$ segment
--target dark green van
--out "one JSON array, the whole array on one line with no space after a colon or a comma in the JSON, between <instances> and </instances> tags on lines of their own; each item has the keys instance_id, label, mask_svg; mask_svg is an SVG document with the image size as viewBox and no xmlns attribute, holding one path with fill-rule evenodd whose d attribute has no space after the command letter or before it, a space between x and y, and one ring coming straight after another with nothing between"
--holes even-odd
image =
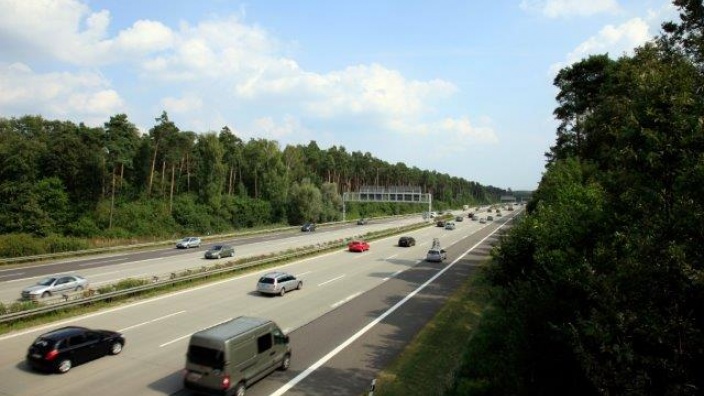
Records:
<instances>
[{"instance_id":1,"label":"dark green van","mask_svg":"<svg viewBox=\"0 0 704 396\"><path fill-rule=\"evenodd\" d=\"M232 395L243 396L247 386L269 374L276 369L287 370L290 364L291 350L288 338L275 323L267 319L242 316L192 334L188 346L184 379L184 387L197 393L223 395Z\"/></svg>"}]
</instances>

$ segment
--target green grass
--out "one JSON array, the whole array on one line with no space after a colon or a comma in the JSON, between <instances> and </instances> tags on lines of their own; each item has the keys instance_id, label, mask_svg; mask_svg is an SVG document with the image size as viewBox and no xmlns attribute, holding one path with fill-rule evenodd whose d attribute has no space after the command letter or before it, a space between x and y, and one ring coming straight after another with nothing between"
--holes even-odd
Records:
<instances>
[{"instance_id":1,"label":"green grass","mask_svg":"<svg viewBox=\"0 0 704 396\"><path fill-rule=\"evenodd\" d=\"M393 363L378 375L375 396L410 395L443 395L453 384L455 373L461 365L465 348L480 320L489 299L489 288L482 279L482 275L471 276L451 297L435 316L416 336Z\"/></svg>"}]
</instances>

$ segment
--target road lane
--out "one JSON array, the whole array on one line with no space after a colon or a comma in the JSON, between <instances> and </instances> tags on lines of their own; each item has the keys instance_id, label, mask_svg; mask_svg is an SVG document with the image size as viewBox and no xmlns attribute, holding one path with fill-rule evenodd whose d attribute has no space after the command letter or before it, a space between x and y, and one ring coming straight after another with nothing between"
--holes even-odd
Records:
<instances>
[{"instance_id":1,"label":"road lane","mask_svg":"<svg viewBox=\"0 0 704 396\"><path fill-rule=\"evenodd\" d=\"M193 332L240 315L248 315L272 318L284 328L296 335L296 330L358 300L369 292L388 282L390 275L397 274L395 279L401 278L410 269L417 267L420 273L437 272L436 268L417 265L424 256L427 244L423 243L411 248L400 248L395 245L396 237L373 241L371 250L362 254L366 260L354 259L360 255L342 250L280 266L280 270L305 274L303 290L288 293L285 297L260 296L253 290L260 273L252 273L88 315L63 322L95 328L125 329L127 344L122 354L116 357L108 357L75 368L66 375L43 375L28 371L23 362L24 352L33 339L42 332L62 325L56 324L0 337L0 347L3 351L0 361L0 395L27 395L59 390L58 394L80 393L86 389L101 393L105 396L128 394L160 395L176 393L181 389L181 374L188 337ZM486 227L475 222L466 222L455 231L446 231L433 226L408 233L420 241L439 237L444 245L449 245ZM345 278L330 284L335 287L315 286L345 273ZM294 353L298 356L298 347L294 344Z\"/></svg>"},{"instance_id":2,"label":"road lane","mask_svg":"<svg viewBox=\"0 0 704 396\"><path fill-rule=\"evenodd\" d=\"M162 248L148 251L128 252L65 260L57 262L19 266L8 269L0 269L0 301L7 304L18 300L22 289L33 284L49 275L63 273L77 273L87 278L93 288L115 283L124 278L149 278L153 276L166 277L173 273L215 264L218 260L208 260L203 257L204 250L215 242L203 244L201 248L188 249ZM246 257L260 257L270 253L283 252L289 249L320 245L330 241L351 238L365 232L408 225L421 222L417 216L390 220L364 226L347 225L322 228L318 231L311 233L304 233L293 231L278 233L272 235L241 237L229 242L235 246L235 259ZM234 259L224 258L219 261L224 262Z\"/></svg>"}]
</instances>

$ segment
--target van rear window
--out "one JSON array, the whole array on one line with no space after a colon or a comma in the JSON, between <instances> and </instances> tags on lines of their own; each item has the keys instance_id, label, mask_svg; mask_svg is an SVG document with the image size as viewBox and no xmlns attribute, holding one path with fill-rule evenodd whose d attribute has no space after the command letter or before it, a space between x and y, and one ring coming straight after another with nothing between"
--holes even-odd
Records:
<instances>
[{"instance_id":1,"label":"van rear window","mask_svg":"<svg viewBox=\"0 0 704 396\"><path fill-rule=\"evenodd\" d=\"M190 362L196 364L222 370L224 366L224 357L222 351L204 347L194 345L190 345L188 350L187 357Z\"/></svg>"}]
</instances>

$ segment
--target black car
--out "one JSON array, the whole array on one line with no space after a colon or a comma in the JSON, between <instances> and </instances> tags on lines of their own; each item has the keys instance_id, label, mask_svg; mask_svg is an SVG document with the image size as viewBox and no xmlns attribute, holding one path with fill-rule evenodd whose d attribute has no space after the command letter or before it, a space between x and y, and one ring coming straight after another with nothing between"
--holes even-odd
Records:
<instances>
[{"instance_id":1,"label":"black car","mask_svg":"<svg viewBox=\"0 0 704 396\"><path fill-rule=\"evenodd\" d=\"M315 231L316 227L317 226L313 223L306 223L301 227L301 231L304 232L310 232Z\"/></svg>"},{"instance_id":2,"label":"black car","mask_svg":"<svg viewBox=\"0 0 704 396\"><path fill-rule=\"evenodd\" d=\"M368 223L368 219L366 218L362 218L357 221L357 225L366 225Z\"/></svg>"},{"instance_id":3,"label":"black car","mask_svg":"<svg viewBox=\"0 0 704 396\"><path fill-rule=\"evenodd\" d=\"M125 344L125 339L121 333L108 330L93 330L82 327L70 326L57 329L39 336L28 349L26 360L31 367L41 370L62 373L66 373L74 366L108 355L116 355L121 352Z\"/></svg>"},{"instance_id":4,"label":"black car","mask_svg":"<svg viewBox=\"0 0 704 396\"><path fill-rule=\"evenodd\" d=\"M437 220L436 226L439 227L445 227L446 223L444 220L439 220L438 222Z\"/></svg>"},{"instance_id":5,"label":"black car","mask_svg":"<svg viewBox=\"0 0 704 396\"><path fill-rule=\"evenodd\" d=\"M408 247L415 246L416 242L414 238L409 236L401 236L398 242L398 246L403 247Z\"/></svg>"}]
</instances>

